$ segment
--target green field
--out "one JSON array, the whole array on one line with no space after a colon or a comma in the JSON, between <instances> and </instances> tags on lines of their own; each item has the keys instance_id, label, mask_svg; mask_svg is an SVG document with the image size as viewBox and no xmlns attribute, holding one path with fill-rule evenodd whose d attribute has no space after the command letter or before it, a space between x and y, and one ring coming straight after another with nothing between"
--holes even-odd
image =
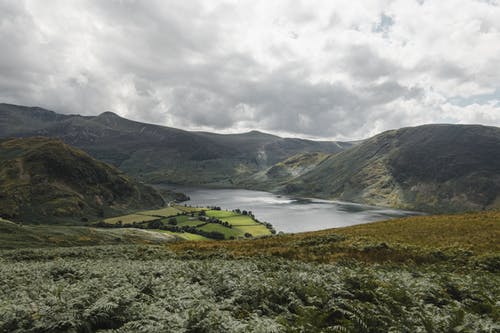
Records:
<instances>
[{"instance_id":1,"label":"green field","mask_svg":"<svg viewBox=\"0 0 500 333\"><path fill-rule=\"evenodd\" d=\"M235 237L233 238L239 237L243 237L244 234L241 233L241 231L230 228L218 224L214 224L210 223L212 224L206 224L199 228L200 229L207 232L211 232L213 231L222 233L225 237L225 239L229 239L231 237Z\"/></svg>"},{"instance_id":2,"label":"green field","mask_svg":"<svg viewBox=\"0 0 500 333\"><path fill-rule=\"evenodd\" d=\"M258 237L265 236L269 235L269 229L268 229L263 225L259 224L256 224L252 225L239 225L232 228L240 233L239 234L239 235L243 235L247 233L251 234L253 238L254 237Z\"/></svg>"},{"instance_id":3,"label":"green field","mask_svg":"<svg viewBox=\"0 0 500 333\"><path fill-rule=\"evenodd\" d=\"M198 211L206 210L206 208L194 207L189 206L177 205L176 208L184 212L190 213L193 212L200 212Z\"/></svg>"},{"instance_id":4,"label":"green field","mask_svg":"<svg viewBox=\"0 0 500 333\"><path fill-rule=\"evenodd\" d=\"M181 219L177 219L177 225L180 226L196 226L206 223L197 219L199 218L191 218L185 217Z\"/></svg>"},{"instance_id":5,"label":"green field","mask_svg":"<svg viewBox=\"0 0 500 333\"><path fill-rule=\"evenodd\" d=\"M243 226L254 225L258 224L250 216L246 215L237 215L237 214L226 217L219 218L223 221L228 221L231 225L236 226Z\"/></svg>"},{"instance_id":6,"label":"green field","mask_svg":"<svg viewBox=\"0 0 500 333\"><path fill-rule=\"evenodd\" d=\"M112 227L121 222L125 226L134 224L138 227L157 230L168 230L170 234L179 236L180 239L197 240L201 239L205 240L208 236L214 239L222 239L221 235L209 235L208 232L216 232L222 234L224 239L243 238L249 234L253 237L267 236L272 234L270 229L256 221L250 215L243 215L232 211L222 210L215 210L203 208L175 205L156 210L142 211L127 215L110 218L104 220L96 225L103 227ZM215 218L219 220L230 224L232 228L222 225L216 221L201 221L200 218L211 219ZM184 237L183 233L196 234L201 237ZM168 222L173 217L176 221L175 225Z\"/></svg>"},{"instance_id":7,"label":"green field","mask_svg":"<svg viewBox=\"0 0 500 333\"><path fill-rule=\"evenodd\" d=\"M164 217L176 216L177 214L182 213L182 210L181 210L176 207L172 207L170 206L168 207L156 210L152 210L144 211L137 213L137 214L153 216Z\"/></svg>"},{"instance_id":8,"label":"green field","mask_svg":"<svg viewBox=\"0 0 500 333\"><path fill-rule=\"evenodd\" d=\"M157 216L150 216L137 213L138 214L132 214L126 215L110 218L104 219L103 221L108 224L116 224L121 222L123 225L137 223L142 223L151 221L155 220L159 220Z\"/></svg>"},{"instance_id":9,"label":"green field","mask_svg":"<svg viewBox=\"0 0 500 333\"><path fill-rule=\"evenodd\" d=\"M214 217L224 220L229 217L238 216L238 214L232 211L222 210L207 210L206 213L206 215L210 217Z\"/></svg>"}]
</instances>

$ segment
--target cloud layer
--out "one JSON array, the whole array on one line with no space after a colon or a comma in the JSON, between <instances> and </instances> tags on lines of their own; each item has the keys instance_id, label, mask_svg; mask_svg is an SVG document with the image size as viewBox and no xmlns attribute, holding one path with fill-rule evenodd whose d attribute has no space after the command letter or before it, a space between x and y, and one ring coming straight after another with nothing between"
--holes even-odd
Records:
<instances>
[{"instance_id":1,"label":"cloud layer","mask_svg":"<svg viewBox=\"0 0 500 333\"><path fill-rule=\"evenodd\" d=\"M435 122L472 123L500 126L500 6L498 1L451 0L431 1L328 1L229 1L153 1L90 1L76 0L20 1L0 0L0 101L44 107L65 113L97 114L109 110L136 120L189 129L202 129L228 132L258 129L287 135L342 139L360 139L387 129Z\"/></svg>"}]
</instances>

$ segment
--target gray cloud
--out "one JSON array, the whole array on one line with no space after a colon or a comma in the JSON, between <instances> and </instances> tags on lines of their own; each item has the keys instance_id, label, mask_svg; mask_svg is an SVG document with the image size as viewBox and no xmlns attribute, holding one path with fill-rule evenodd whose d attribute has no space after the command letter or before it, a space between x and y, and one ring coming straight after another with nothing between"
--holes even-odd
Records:
<instances>
[{"instance_id":1,"label":"gray cloud","mask_svg":"<svg viewBox=\"0 0 500 333\"><path fill-rule=\"evenodd\" d=\"M446 120L454 122L481 121L500 126L498 102L472 100L474 96L495 92L500 74L494 60L500 52L489 46L500 38L493 32L500 27L499 10L492 12L488 4L480 4L457 16L447 12L447 19L484 18L478 26L470 26L448 44L449 34L437 22L431 34L427 30L430 23L396 3L390 8L362 7L362 2L352 6L332 6L330 1L318 2L316 7L307 2L249 2L208 4L202 1L84 1L72 2L53 0L45 2L0 0L0 101L40 106L66 113L97 114L108 109L135 120L191 129L210 129L220 131L239 131L253 129L313 137L356 139L390 128ZM482 54L471 53L467 44L472 39ZM443 8L422 8L434 15L442 15ZM463 111L446 107L458 98ZM413 10L432 5L425 2ZM414 27L419 22L421 31Z\"/></svg>"}]
</instances>

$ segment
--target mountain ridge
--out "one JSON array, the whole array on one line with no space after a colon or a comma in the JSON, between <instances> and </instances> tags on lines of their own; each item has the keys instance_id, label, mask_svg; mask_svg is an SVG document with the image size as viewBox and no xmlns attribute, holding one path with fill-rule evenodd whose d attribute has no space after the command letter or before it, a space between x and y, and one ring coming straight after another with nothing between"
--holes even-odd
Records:
<instances>
[{"instance_id":1,"label":"mountain ridge","mask_svg":"<svg viewBox=\"0 0 500 333\"><path fill-rule=\"evenodd\" d=\"M328 153L338 152L352 145L347 142L325 142L291 138L283 138L270 134L254 131L236 134L219 134L204 132L192 132L169 127L142 123L105 112L98 116L60 115L44 109L7 104L0 104L0 136L5 137L13 136L20 137L40 135L59 138L69 144L82 149L96 158L113 165L149 183L177 183L198 185L213 184L232 186L252 174L298 153L314 151Z\"/></svg>"}]
</instances>

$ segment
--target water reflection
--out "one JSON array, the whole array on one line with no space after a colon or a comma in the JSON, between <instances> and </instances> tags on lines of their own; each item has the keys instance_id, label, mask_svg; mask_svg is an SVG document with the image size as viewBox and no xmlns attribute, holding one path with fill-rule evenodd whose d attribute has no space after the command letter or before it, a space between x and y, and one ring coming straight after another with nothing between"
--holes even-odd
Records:
<instances>
[{"instance_id":1,"label":"water reflection","mask_svg":"<svg viewBox=\"0 0 500 333\"><path fill-rule=\"evenodd\" d=\"M207 206L216 205L226 209L234 209L238 208L252 211L258 219L272 223L277 231L290 232L300 232L347 226L392 218L418 214L420 213L342 202L308 198L293 198L266 192L237 189L215 189L184 187L176 187L175 190L183 192L190 196L191 200L187 204L198 206Z\"/></svg>"}]
</instances>

